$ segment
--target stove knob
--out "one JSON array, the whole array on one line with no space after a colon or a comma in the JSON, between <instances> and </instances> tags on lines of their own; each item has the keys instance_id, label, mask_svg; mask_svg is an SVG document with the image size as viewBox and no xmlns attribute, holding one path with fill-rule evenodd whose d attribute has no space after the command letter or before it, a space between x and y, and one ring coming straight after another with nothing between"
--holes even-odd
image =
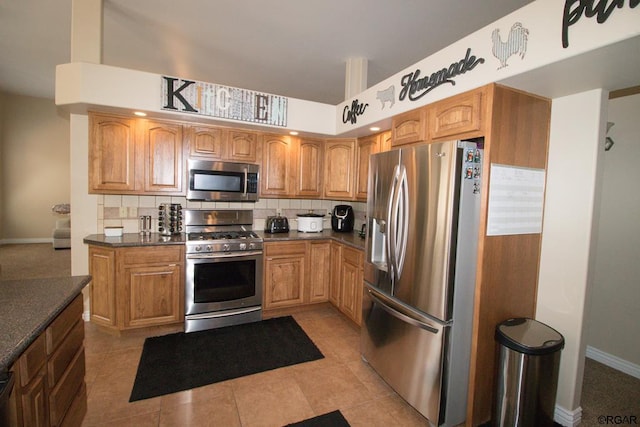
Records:
<instances>
[{"instance_id":1,"label":"stove knob","mask_svg":"<svg viewBox=\"0 0 640 427\"><path fill-rule=\"evenodd\" d=\"M206 249L208 252L212 252L212 248L213 249L211 245L207 245L206 248Z\"/></svg>"},{"instance_id":2,"label":"stove knob","mask_svg":"<svg viewBox=\"0 0 640 427\"><path fill-rule=\"evenodd\" d=\"M239 249L242 250L246 250L247 248L247 247L246 243L240 243L239 245Z\"/></svg>"},{"instance_id":3,"label":"stove knob","mask_svg":"<svg viewBox=\"0 0 640 427\"><path fill-rule=\"evenodd\" d=\"M249 243L249 247L250 251L251 249L255 249L255 244L253 243Z\"/></svg>"},{"instance_id":4,"label":"stove knob","mask_svg":"<svg viewBox=\"0 0 640 427\"><path fill-rule=\"evenodd\" d=\"M195 246L195 250L196 252L200 252L202 249L202 247L200 246Z\"/></svg>"},{"instance_id":5,"label":"stove knob","mask_svg":"<svg viewBox=\"0 0 640 427\"><path fill-rule=\"evenodd\" d=\"M230 249L230 245L225 243L224 245L223 243L222 249L225 251L229 251Z\"/></svg>"}]
</instances>

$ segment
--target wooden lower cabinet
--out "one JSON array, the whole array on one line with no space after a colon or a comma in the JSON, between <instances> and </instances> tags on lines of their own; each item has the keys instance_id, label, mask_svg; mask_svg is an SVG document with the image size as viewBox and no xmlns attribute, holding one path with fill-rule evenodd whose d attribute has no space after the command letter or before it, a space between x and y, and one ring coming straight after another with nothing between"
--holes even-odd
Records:
<instances>
[{"instance_id":1,"label":"wooden lower cabinet","mask_svg":"<svg viewBox=\"0 0 640 427\"><path fill-rule=\"evenodd\" d=\"M265 242L264 247L265 267L263 308L268 316L270 310L298 307L316 303L329 302L357 324L361 324L363 280L363 255L362 251L331 240L311 240L303 241Z\"/></svg>"},{"instance_id":2,"label":"wooden lower cabinet","mask_svg":"<svg viewBox=\"0 0 640 427\"><path fill-rule=\"evenodd\" d=\"M309 302L313 303L318 302L326 302L329 298L329 289L331 273L331 243L328 241L317 242L313 241L309 243L309 273L308 277L309 289Z\"/></svg>"},{"instance_id":3,"label":"wooden lower cabinet","mask_svg":"<svg viewBox=\"0 0 640 427\"><path fill-rule=\"evenodd\" d=\"M263 306L264 310L300 305L305 302L304 294L306 271L306 242L291 242L265 243L264 248L265 261L264 266L264 302Z\"/></svg>"},{"instance_id":4,"label":"wooden lower cabinet","mask_svg":"<svg viewBox=\"0 0 640 427\"><path fill-rule=\"evenodd\" d=\"M362 318L362 304L363 282L363 252L346 246L342 250L342 262L340 268L340 298L338 307L343 313L357 324L361 326Z\"/></svg>"},{"instance_id":5,"label":"wooden lower cabinet","mask_svg":"<svg viewBox=\"0 0 640 427\"><path fill-rule=\"evenodd\" d=\"M91 321L102 326L116 330L123 330L179 323L184 322L184 248L181 244L169 246L151 246L127 248L110 248L95 246L89 246L89 269L92 276L91 289Z\"/></svg>"},{"instance_id":6,"label":"wooden lower cabinet","mask_svg":"<svg viewBox=\"0 0 640 427\"><path fill-rule=\"evenodd\" d=\"M330 249L331 265L329 296L329 301L338 308L340 300L341 269L342 257L342 251L343 245L332 240Z\"/></svg>"},{"instance_id":7,"label":"wooden lower cabinet","mask_svg":"<svg viewBox=\"0 0 640 427\"><path fill-rule=\"evenodd\" d=\"M79 426L86 413L87 407L86 400L84 338L84 323L82 319L83 303L82 295L78 295L67 307L25 351L12 367L16 380L12 399L14 407L9 425L18 427L47 426Z\"/></svg>"}]
</instances>

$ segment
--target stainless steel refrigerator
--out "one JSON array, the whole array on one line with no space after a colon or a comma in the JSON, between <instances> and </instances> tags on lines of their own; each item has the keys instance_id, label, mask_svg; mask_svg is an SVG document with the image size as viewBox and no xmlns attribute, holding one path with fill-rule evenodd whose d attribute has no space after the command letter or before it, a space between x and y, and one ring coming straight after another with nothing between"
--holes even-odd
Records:
<instances>
[{"instance_id":1,"label":"stainless steel refrigerator","mask_svg":"<svg viewBox=\"0 0 640 427\"><path fill-rule=\"evenodd\" d=\"M361 347L363 357L397 393L427 418L432 425L454 426L465 421L466 412L476 267L483 147L473 142L451 141L404 148L371 155L368 187L366 252Z\"/></svg>"}]
</instances>

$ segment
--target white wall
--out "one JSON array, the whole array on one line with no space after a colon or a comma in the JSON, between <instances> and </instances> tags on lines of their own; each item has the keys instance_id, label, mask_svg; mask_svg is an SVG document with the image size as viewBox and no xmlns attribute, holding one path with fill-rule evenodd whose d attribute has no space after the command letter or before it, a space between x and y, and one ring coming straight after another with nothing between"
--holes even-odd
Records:
<instances>
[{"instance_id":1,"label":"white wall","mask_svg":"<svg viewBox=\"0 0 640 427\"><path fill-rule=\"evenodd\" d=\"M640 336L640 322L637 317L640 304L640 223L640 194L638 188L640 178L640 94L614 99L609 102L608 121L616 123L607 134L615 141L614 147L603 155L602 198L600 208L600 216L593 286L591 290L591 302L588 310L586 328L586 344L606 354L640 366L640 347L637 341Z\"/></svg>"},{"instance_id":2,"label":"white wall","mask_svg":"<svg viewBox=\"0 0 640 427\"><path fill-rule=\"evenodd\" d=\"M57 203L69 203L69 176L70 172L69 145L69 125L68 114L58 109L52 100L4 93L3 98L3 107L0 117L1 176L0 180L2 200L0 217L2 221L0 240L4 242L20 242L51 241L55 221L62 217L51 212L51 207Z\"/></svg>"},{"instance_id":3,"label":"white wall","mask_svg":"<svg viewBox=\"0 0 640 427\"><path fill-rule=\"evenodd\" d=\"M589 285L592 280L595 234L594 227L597 223L599 188L601 173L600 158L604 152L604 126L606 119L606 91L594 90L552 100L552 109L542 244L536 314L536 319L557 329L565 337L565 347L562 351L556 404L560 407L561 417L579 420L581 412L580 406L585 348L583 330Z\"/></svg>"}]
</instances>

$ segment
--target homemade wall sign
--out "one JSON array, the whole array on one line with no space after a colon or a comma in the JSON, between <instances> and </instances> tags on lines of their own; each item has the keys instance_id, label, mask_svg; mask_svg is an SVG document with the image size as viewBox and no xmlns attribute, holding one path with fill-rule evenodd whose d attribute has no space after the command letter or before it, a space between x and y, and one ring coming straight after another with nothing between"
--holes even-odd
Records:
<instances>
[{"instance_id":1,"label":"homemade wall sign","mask_svg":"<svg viewBox=\"0 0 640 427\"><path fill-rule=\"evenodd\" d=\"M454 78L469 71L473 70L476 66L485 62L484 58L479 58L471 54L471 48L468 48L466 52L465 57L458 61L452 63L447 67L438 70L421 78L421 70L418 69L403 76L401 80L401 84L402 88L399 93L399 100L402 101L406 98L412 101L416 101L434 89L443 84L456 85Z\"/></svg>"},{"instance_id":2,"label":"homemade wall sign","mask_svg":"<svg viewBox=\"0 0 640 427\"><path fill-rule=\"evenodd\" d=\"M283 127L287 127L287 114L288 98L281 96L261 93L249 90L224 86L215 84L182 79L173 77L163 76L161 88L162 94L162 109L246 122L257 123Z\"/></svg>"}]
</instances>

